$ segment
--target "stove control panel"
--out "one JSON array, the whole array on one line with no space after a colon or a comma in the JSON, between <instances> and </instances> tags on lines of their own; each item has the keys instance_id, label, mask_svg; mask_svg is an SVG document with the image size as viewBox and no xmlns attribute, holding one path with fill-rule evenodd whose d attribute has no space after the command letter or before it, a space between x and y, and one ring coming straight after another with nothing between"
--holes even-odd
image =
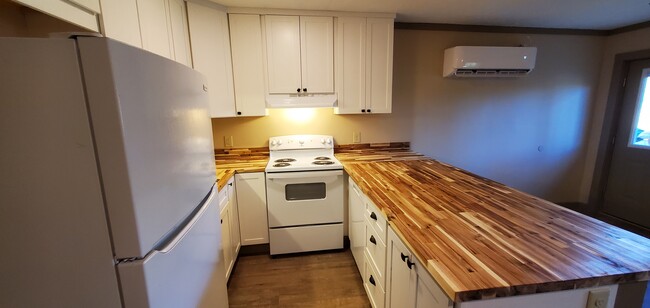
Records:
<instances>
[{"instance_id":1,"label":"stove control panel","mask_svg":"<svg viewBox=\"0 0 650 308\"><path fill-rule=\"evenodd\" d=\"M314 149L332 149L334 145L333 137L326 135L291 135L287 136L281 136L271 137L269 140L269 148L271 151L284 150Z\"/></svg>"}]
</instances>

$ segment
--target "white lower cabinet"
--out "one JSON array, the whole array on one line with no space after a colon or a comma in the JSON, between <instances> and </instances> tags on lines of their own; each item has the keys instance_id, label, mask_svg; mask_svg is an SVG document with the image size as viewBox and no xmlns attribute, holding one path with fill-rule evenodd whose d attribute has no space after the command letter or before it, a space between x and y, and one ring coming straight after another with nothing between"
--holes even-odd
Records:
<instances>
[{"instance_id":1,"label":"white lower cabinet","mask_svg":"<svg viewBox=\"0 0 650 308\"><path fill-rule=\"evenodd\" d=\"M428 272L408 249L393 230L390 226L388 232L388 254L386 299L388 307L400 308L405 307L432 308L448 308L453 307L453 303L436 283Z\"/></svg>"},{"instance_id":2,"label":"white lower cabinet","mask_svg":"<svg viewBox=\"0 0 650 308\"><path fill-rule=\"evenodd\" d=\"M234 179L230 179L228 183L218 194L220 210L220 219L222 234L222 245L225 268L226 278L227 280L229 278L238 255L241 244L237 202L234 184Z\"/></svg>"},{"instance_id":3,"label":"white lower cabinet","mask_svg":"<svg viewBox=\"0 0 650 308\"><path fill-rule=\"evenodd\" d=\"M255 172L253 173L243 173L235 175L236 187L236 192L238 204L239 218L241 237L241 246L269 243L269 235L267 214L265 172Z\"/></svg>"},{"instance_id":4,"label":"white lower cabinet","mask_svg":"<svg viewBox=\"0 0 650 308\"><path fill-rule=\"evenodd\" d=\"M425 267L421 265L389 225L384 215L361 191L358 185L350 178L348 186L349 210L349 234L351 250L360 272L366 292L373 307L414 308L453 308L453 303L446 295L433 279Z\"/></svg>"}]
</instances>

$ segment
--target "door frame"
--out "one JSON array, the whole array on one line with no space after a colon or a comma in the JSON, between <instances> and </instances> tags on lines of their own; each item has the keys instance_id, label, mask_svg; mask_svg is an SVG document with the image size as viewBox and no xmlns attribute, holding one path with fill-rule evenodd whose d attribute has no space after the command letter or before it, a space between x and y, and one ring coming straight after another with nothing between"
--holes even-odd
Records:
<instances>
[{"instance_id":1,"label":"door frame","mask_svg":"<svg viewBox=\"0 0 650 308\"><path fill-rule=\"evenodd\" d=\"M650 49L616 54L612 75L601 132L600 140L597 150L597 154L589 197L589 207L593 215L600 216L604 215L622 224L627 225L633 229L640 228L645 230L645 228L627 221L608 215L602 212L605 189L610 170L614 147L613 142L619 123L625 89L624 84L625 79L629 71L630 63L637 60L650 59Z\"/></svg>"}]
</instances>

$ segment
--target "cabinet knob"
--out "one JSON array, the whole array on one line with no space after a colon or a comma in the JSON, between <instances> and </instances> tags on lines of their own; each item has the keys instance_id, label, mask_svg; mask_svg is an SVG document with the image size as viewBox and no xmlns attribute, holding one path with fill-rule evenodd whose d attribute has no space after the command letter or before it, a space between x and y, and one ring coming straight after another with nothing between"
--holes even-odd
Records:
<instances>
[{"instance_id":1,"label":"cabinet knob","mask_svg":"<svg viewBox=\"0 0 650 308\"><path fill-rule=\"evenodd\" d=\"M412 269L412 267L415 263L413 262L409 262L411 261L407 260L406 263L409 269Z\"/></svg>"},{"instance_id":2,"label":"cabinet knob","mask_svg":"<svg viewBox=\"0 0 650 308\"><path fill-rule=\"evenodd\" d=\"M367 113L368 111L370 114L371 110L372 109L367 109Z\"/></svg>"},{"instance_id":3,"label":"cabinet knob","mask_svg":"<svg viewBox=\"0 0 650 308\"><path fill-rule=\"evenodd\" d=\"M301 91L301 89L299 88L297 88L297 92L300 93Z\"/></svg>"},{"instance_id":4,"label":"cabinet knob","mask_svg":"<svg viewBox=\"0 0 650 308\"><path fill-rule=\"evenodd\" d=\"M364 109L360 110L365 113L367 111Z\"/></svg>"},{"instance_id":5,"label":"cabinet knob","mask_svg":"<svg viewBox=\"0 0 650 308\"><path fill-rule=\"evenodd\" d=\"M408 256L407 256L402 253L400 253L402 261L405 262L406 262L406 261L408 258Z\"/></svg>"},{"instance_id":6,"label":"cabinet knob","mask_svg":"<svg viewBox=\"0 0 650 308\"><path fill-rule=\"evenodd\" d=\"M372 244L377 245L376 239L375 239L373 235L372 234L370 238L369 239L369 240Z\"/></svg>"},{"instance_id":7,"label":"cabinet knob","mask_svg":"<svg viewBox=\"0 0 650 308\"><path fill-rule=\"evenodd\" d=\"M241 115L242 113L241 112L237 112L237 115Z\"/></svg>"},{"instance_id":8,"label":"cabinet knob","mask_svg":"<svg viewBox=\"0 0 650 308\"><path fill-rule=\"evenodd\" d=\"M233 186L233 183L228 183L229 186Z\"/></svg>"},{"instance_id":9,"label":"cabinet knob","mask_svg":"<svg viewBox=\"0 0 650 308\"><path fill-rule=\"evenodd\" d=\"M307 88L303 88L303 92L307 92Z\"/></svg>"},{"instance_id":10,"label":"cabinet knob","mask_svg":"<svg viewBox=\"0 0 650 308\"><path fill-rule=\"evenodd\" d=\"M374 277L371 275L369 279L369 281L372 285L376 286L376 283Z\"/></svg>"},{"instance_id":11,"label":"cabinet knob","mask_svg":"<svg viewBox=\"0 0 650 308\"><path fill-rule=\"evenodd\" d=\"M223 224L223 219L220 219L220 223Z\"/></svg>"},{"instance_id":12,"label":"cabinet knob","mask_svg":"<svg viewBox=\"0 0 650 308\"><path fill-rule=\"evenodd\" d=\"M372 211L369 217L374 220L376 221L377 219L377 217L375 213L373 212Z\"/></svg>"}]
</instances>

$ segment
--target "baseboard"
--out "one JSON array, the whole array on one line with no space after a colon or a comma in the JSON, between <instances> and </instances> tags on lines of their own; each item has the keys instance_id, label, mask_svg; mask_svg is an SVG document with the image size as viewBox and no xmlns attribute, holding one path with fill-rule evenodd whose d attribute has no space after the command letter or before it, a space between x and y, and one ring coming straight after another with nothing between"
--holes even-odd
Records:
<instances>
[{"instance_id":1,"label":"baseboard","mask_svg":"<svg viewBox=\"0 0 650 308\"><path fill-rule=\"evenodd\" d=\"M256 244L258 245L253 245L241 246L239 253L239 256L263 255L269 255L270 253L270 248L269 244Z\"/></svg>"}]
</instances>

